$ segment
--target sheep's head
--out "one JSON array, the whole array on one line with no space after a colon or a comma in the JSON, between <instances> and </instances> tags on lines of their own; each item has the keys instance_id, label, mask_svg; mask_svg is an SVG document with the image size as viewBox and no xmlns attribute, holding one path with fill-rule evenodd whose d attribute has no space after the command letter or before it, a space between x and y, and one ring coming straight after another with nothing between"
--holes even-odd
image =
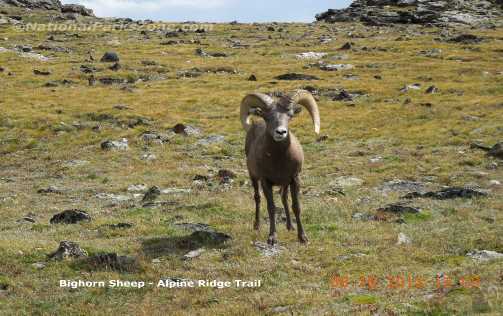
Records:
<instances>
[{"instance_id":1,"label":"sheep's head","mask_svg":"<svg viewBox=\"0 0 503 316\"><path fill-rule=\"evenodd\" d=\"M305 107L311 115L315 129L315 133L319 135L320 127L320 120L318 107L316 102L312 96L308 91L299 90L291 94L282 97L278 100L274 100L265 94L257 93L247 95L243 100L241 104L241 121L246 131L250 128L250 115L255 115L263 118L266 124L267 131L276 142L281 142L288 138L288 125L290 120L297 114L301 112L301 106Z\"/></svg>"}]
</instances>

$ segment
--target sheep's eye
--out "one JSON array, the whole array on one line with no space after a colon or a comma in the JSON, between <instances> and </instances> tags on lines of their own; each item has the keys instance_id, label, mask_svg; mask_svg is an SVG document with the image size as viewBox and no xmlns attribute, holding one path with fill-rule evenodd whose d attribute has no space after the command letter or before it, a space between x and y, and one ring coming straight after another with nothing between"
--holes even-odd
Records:
<instances>
[{"instance_id":1,"label":"sheep's eye","mask_svg":"<svg viewBox=\"0 0 503 316\"><path fill-rule=\"evenodd\" d=\"M298 106L296 106L293 110L293 115L296 115L302 112L302 107Z\"/></svg>"},{"instance_id":2,"label":"sheep's eye","mask_svg":"<svg viewBox=\"0 0 503 316\"><path fill-rule=\"evenodd\" d=\"M262 109L260 108L252 108L251 110L250 108L249 114L253 115L262 116L264 115L262 114L264 114Z\"/></svg>"}]
</instances>

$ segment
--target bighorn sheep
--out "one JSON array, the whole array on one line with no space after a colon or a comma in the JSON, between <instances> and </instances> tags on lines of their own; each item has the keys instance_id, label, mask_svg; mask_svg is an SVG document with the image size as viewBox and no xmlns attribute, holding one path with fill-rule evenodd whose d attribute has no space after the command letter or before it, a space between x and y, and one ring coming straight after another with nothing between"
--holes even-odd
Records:
<instances>
[{"instance_id":1,"label":"bighorn sheep","mask_svg":"<svg viewBox=\"0 0 503 316\"><path fill-rule=\"evenodd\" d=\"M319 135L320 127L320 118L317 103L311 94L304 90L299 90L275 100L265 94L257 93L249 94L243 99L240 109L241 122L247 133L246 138L245 152L247 157L247 166L254 190L254 195L256 210L254 227L257 231L260 226L260 197L259 186L260 184L267 201L270 225L268 244L273 245L277 243L275 216L275 207L272 186L280 186L282 201L286 214L286 225L288 230L293 230L288 203L288 187L291 191L293 211L297 222L298 239L302 244L308 241L300 219L301 207L299 201L300 184L299 179L304 157L302 147L296 137L289 131L288 126L289 120L301 111L301 106L305 107L312 117L315 133ZM250 115L256 115L262 117L264 122L250 122Z\"/></svg>"}]
</instances>

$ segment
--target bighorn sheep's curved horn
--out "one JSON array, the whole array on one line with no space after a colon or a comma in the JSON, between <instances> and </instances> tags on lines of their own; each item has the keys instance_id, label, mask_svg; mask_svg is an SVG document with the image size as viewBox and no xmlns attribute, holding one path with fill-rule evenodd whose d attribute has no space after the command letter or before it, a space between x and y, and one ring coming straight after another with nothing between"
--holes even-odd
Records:
<instances>
[{"instance_id":1,"label":"bighorn sheep's curved horn","mask_svg":"<svg viewBox=\"0 0 503 316\"><path fill-rule=\"evenodd\" d=\"M289 96L292 102L301 105L307 109L311 116L314 125L315 133L318 134L320 133L320 118L318 106L314 98L311 93L305 90L297 90Z\"/></svg>"},{"instance_id":2,"label":"bighorn sheep's curved horn","mask_svg":"<svg viewBox=\"0 0 503 316\"><path fill-rule=\"evenodd\" d=\"M265 110L271 108L273 103L273 99L267 95L260 93L253 93L249 94L242 100L240 110L240 117L243 128L248 131L251 126L250 117L251 113L249 112L254 108L259 108Z\"/></svg>"}]
</instances>

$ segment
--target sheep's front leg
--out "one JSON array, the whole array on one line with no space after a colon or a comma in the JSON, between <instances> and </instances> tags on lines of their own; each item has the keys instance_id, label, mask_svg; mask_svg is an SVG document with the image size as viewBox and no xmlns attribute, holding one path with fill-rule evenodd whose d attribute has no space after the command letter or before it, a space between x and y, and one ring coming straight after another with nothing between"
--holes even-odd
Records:
<instances>
[{"instance_id":1,"label":"sheep's front leg","mask_svg":"<svg viewBox=\"0 0 503 316\"><path fill-rule=\"evenodd\" d=\"M295 215L296 219L298 234L298 240L302 243L307 243L308 239L305 234L301 221L300 215L301 213L301 209L299 200L300 188L300 181L298 177L295 177L291 184L292 204L293 211Z\"/></svg>"},{"instance_id":2,"label":"sheep's front leg","mask_svg":"<svg viewBox=\"0 0 503 316\"><path fill-rule=\"evenodd\" d=\"M268 241L267 241L269 245L275 245L277 242L275 216L275 206L273 196L272 184L268 181L266 180L262 180L261 183L263 191L267 201L267 206L269 215L270 227L270 231Z\"/></svg>"},{"instance_id":3,"label":"sheep's front leg","mask_svg":"<svg viewBox=\"0 0 503 316\"><path fill-rule=\"evenodd\" d=\"M288 231L294 230L294 228L291 222L290 212L289 208L288 199L288 185L283 187L282 186L281 194L283 207L284 207L286 218L286 227Z\"/></svg>"},{"instance_id":4,"label":"sheep's front leg","mask_svg":"<svg viewBox=\"0 0 503 316\"><path fill-rule=\"evenodd\" d=\"M260 207L261 199L259 187L259 181L255 179L251 179L252 181L253 186L254 190L254 197L256 209L255 216L254 230L259 230L260 228Z\"/></svg>"}]
</instances>

